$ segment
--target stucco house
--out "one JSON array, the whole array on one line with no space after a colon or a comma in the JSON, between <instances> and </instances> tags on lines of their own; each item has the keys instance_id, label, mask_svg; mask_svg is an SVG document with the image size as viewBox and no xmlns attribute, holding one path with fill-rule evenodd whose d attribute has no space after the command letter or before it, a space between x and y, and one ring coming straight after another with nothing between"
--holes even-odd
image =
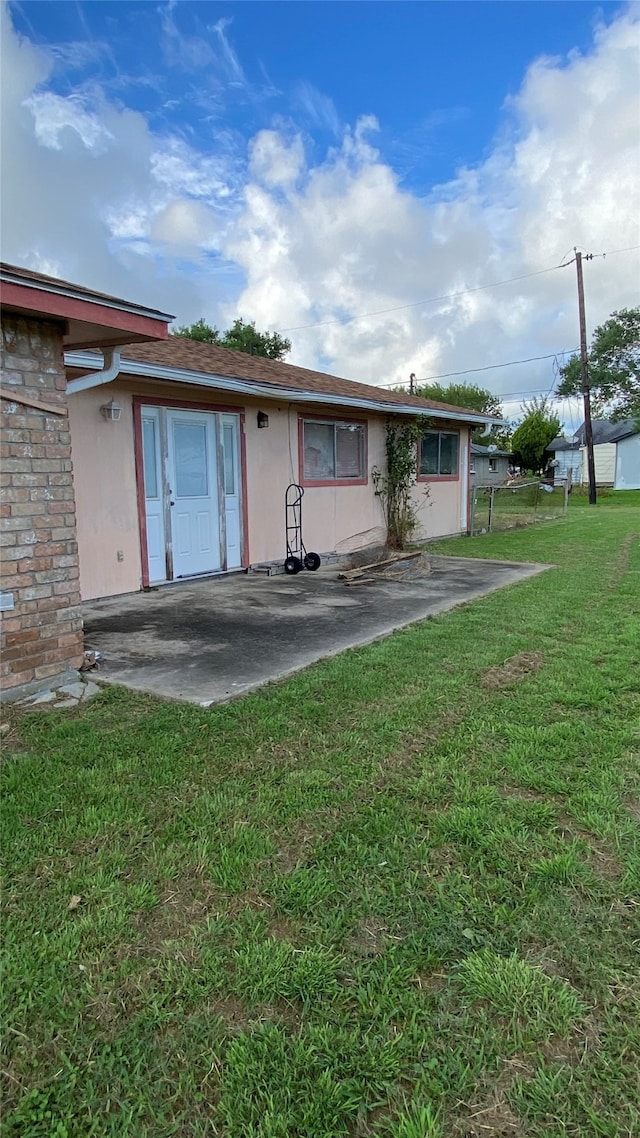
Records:
<instances>
[{"instance_id":1,"label":"stucco house","mask_svg":"<svg viewBox=\"0 0 640 1138\"><path fill-rule=\"evenodd\" d=\"M40 683L79 665L83 652L79 601L110 597L177 580L285 560L284 495L290 482L304 488L304 534L307 547L323 555L351 550L385 538L383 511L372 480L372 467L385 468L385 431L388 418L426 416L429 424L416 448L417 483L414 492L422 537L435 537L467 532L471 430L493 421L474 412L167 334L170 316L12 266L2 266L3 340L3 424L6 432L2 532L6 565L3 627L4 691Z\"/></svg>"},{"instance_id":2,"label":"stucco house","mask_svg":"<svg viewBox=\"0 0 640 1138\"><path fill-rule=\"evenodd\" d=\"M471 460L470 464L471 486L487 486L504 484L507 480L511 458L510 453L495 448L472 443L470 449Z\"/></svg>"},{"instance_id":3,"label":"stucco house","mask_svg":"<svg viewBox=\"0 0 640 1138\"><path fill-rule=\"evenodd\" d=\"M372 533L384 540L384 518L371 476L374 465L384 469L386 417L428 416L429 427L416 451L418 478L415 494L421 525L419 536L439 537L467 531L470 429L487 419L469 411L283 363L173 336L164 343L123 346L117 376L105 381L94 353L74 351L66 354L77 500L82 599L105 597L196 575L284 561L284 495L290 482L303 486L305 543L323 556L365 544Z\"/></svg>"}]
</instances>

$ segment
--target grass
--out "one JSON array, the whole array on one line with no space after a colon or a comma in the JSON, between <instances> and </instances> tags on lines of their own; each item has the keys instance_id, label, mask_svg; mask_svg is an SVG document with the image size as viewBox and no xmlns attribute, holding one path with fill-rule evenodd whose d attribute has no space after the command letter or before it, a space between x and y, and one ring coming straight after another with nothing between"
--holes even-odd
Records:
<instances>
[{"instance_id":1,"label":"grass","mask_svg":"<svg viewBox=\"0 0 640 1138\"><path fill-rule=\"evenodd\" d=\"M439 552L555 563L545 574L321 664L284 683L215 710L168 703L111 688L77 713L13 712L3 766L5 851L3 1020L4 1136L15 1138L204 1138L442 1138L487 1135L618 1137L640 1133L639 833L640 736L640 494L605 499L595 510L576 500L563 522L438 545Z\"/></svg>"}]
</instances>

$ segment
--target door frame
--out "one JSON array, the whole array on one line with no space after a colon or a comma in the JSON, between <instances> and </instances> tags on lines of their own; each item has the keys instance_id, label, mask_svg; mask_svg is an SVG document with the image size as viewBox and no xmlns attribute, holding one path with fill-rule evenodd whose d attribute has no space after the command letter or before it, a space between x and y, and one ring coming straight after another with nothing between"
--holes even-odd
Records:
<instances>
[{"instance_id":1,"label":"door frame","mask_svg":"<svg viewBox=\"0 0 640 1138\"><path fill-rule=\"evenodd\" d=\"M245 420L245 408L237 406L183 399L179 400L163 397L134 394L132 400L134 435L134 453L137 495L137 506L141 556L141 579L143 588L149 588L148 549L146 523L142 429L142 406L160 407L170 410L197 411L218 414L233 414L238 416L239 426L240 485L241 497L241 567L247 569L250 564L248 525L246 445Z\"/></svg>"}]
</instances>

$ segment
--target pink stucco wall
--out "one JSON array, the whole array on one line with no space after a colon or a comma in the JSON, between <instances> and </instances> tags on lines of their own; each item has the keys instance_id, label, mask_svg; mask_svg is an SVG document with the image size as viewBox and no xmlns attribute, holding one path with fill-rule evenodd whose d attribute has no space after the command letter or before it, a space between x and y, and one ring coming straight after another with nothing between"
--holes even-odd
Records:
<instances>
[{"instance_id":1,"label":"pink stucco wall","mask_svg":"<svg viewBox=\"0 0 640 1138\"><path fill-rule=\"evenodd\" d=\"M284 558L284 493L289 482L298 481L298 413L306 410L300 405L241 399L215 391L123 379L70 397L70 421L76 486L81 593L84 600L139 590L142 578L134 454L133 395L204 403L208 394L215 406L242 406L245 411L246 464L249 552L251 564ZM364 486L327 486L306 488L304 499L304 538L307 548L325 553L357 546L383 534L383 515L370 478L371 467L384 463L384 417L371 415L368 420L368 484ZM431 537L460 532L462 494L466 492L466 479L458 481L429 483L429 496L424 495L425 483L416 487L415 496L422 524L420 536ZM123 408L120 422L106 422L100 414L100 406L114 397ZM257 410L268 412L269 428L257 428ZM314 414L322 414L322 407L313 407ZM333 407L328 413L334 416L340 411Z\"/></svg>"}]
</instances>

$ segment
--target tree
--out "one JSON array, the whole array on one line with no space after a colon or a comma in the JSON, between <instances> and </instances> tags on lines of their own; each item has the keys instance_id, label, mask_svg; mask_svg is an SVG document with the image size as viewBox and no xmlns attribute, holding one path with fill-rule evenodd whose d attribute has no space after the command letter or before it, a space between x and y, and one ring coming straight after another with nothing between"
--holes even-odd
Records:
<instances>
[{"instance_id":1,"label":"tree","mask_svg":"<svg viewBox=\"0 0 640 1138\"><path fill-rule=\"evenodd\" d=\"M547 398L534 398L530 403L524 402L522 406L524 417L514 432L511 443L511 447L517 462L523 467L536 473L543 472L547 464L548 456L545 452L548 445L559 433L561 428L561 420L554 414Z\"/></svg>"},{"instance_id":2,"label":"tree","mask_svg":"<svg viewBox=\"0 0 640 1138\"><path fill-rule=\"evenodd\" d=\"M589 385L592 392L592 406L596 414L604 414L613 421L629 418L640 419L640 307L613 312L610 318L594 330L588 355ZM582 375L580 355L575 355L559 370L562 378L557 390L559 396L578 395L582 389Z\"/></svg>"},{"instance_id":3,"label":"tree","mask_svg":"<svg viewBox=\"0 0 640 1138\"><path fill-rule=\"evenodd\" d=\"M179 327L174 334L198 341L221 346L245 353L275 360L282 360L291 351L291 341L276 332L258 332L254 322L249 323L237 318L231 327L221 334L218 329L207 324L204 319L200 319L191 325Z\"/></svg>"},{"instance_id":4,"label":"tree","mask_svg":"<svg viewBox=\"0 0 640 1138\"><path fill-rule=\"evenodd\" d=\"M431 382L418 388L415 393L426 399L442 402L490 416L502 417L503 411L500 399L487 390L473 384L463 383L450 383L446 385L436 382ZM511 442L511 426L507 422L500 426L492 427L488 434L481 426L472 433L472 442L482 445L496 444L500 449L509 450Z\"/></svg>"}]
</instances>

